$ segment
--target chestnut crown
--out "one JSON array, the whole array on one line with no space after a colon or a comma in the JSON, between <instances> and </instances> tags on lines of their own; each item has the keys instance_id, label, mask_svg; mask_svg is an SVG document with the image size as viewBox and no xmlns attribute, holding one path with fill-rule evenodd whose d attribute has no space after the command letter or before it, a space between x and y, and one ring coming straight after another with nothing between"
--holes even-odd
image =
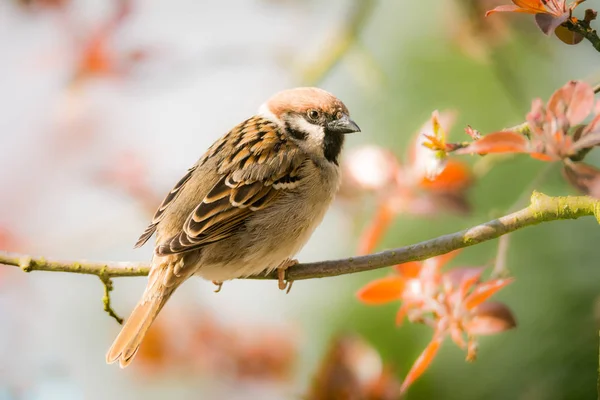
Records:
<instances>
[{"instance_id":1,"label":"chestnut crown","mask_svg":"<svg viewBox=\"0 0 600 400\"><path fill-rule=\"evenodd\" d=\"M350 119L349 112L343 102L329 92L318 88L306 87L301 87L280 92L271 97L260 109L260 113L276 122L285 129L292 139L296 141L298 145L312 155L316 154L324 157L327 161L338 164L338 157L342 149L345 133L361 132L359 126Z\"/></svg>"}]
</instances>

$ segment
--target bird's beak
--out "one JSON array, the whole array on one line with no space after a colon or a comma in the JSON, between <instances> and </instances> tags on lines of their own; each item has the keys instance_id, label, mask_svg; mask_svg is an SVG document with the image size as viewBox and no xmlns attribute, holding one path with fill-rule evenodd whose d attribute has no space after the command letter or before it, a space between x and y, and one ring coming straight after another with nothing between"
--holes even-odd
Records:
<instances>
[{"instance_id":1,"label":"bird's beak","mask_svg":"<svg viewBox=\"0 0 600 400\"><path fill-rule=\"evenodd\" d=\"M357 124L353 121L346 115L341 118L332 121L327 124L327 128L328 130L336 133L345 134L359 132L361 131Z\"/></svg>"}]
</instances>

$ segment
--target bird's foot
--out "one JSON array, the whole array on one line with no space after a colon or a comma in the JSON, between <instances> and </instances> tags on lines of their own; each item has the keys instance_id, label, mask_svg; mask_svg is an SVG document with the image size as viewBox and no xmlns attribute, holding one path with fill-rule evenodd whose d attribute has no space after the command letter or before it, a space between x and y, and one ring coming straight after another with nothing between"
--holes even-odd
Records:
<instances>
[{"instance_id":1,"label":"bird's foot","mask_svg":"<svg viewBox=\"0 0 600 400\"><path fill-rule=\"evenodd\" d=\"M287 269L299 263L297 259L287 259L281 263L277 268L278 276L278 286L280 290L285 290L287 295L290 291L294 280L286 280L285 273Z\"/></svg>"},{"instance_id":2,"label":"bird's foot","mask_svg":"<svg viewBox=\"0 0 600 400\"><path fill-rule=\"evenodd\" d=\"M213 284L217 286L216 290L213 292L217 293L221 291L223 284L223 282L217 281L212 281Z\"/></svg>"}]
</instances>

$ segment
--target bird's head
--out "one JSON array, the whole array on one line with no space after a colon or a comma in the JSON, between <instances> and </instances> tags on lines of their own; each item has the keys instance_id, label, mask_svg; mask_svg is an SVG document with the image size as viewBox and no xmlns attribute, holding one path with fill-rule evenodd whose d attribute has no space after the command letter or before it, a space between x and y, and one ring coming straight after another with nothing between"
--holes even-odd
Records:
<instances>
[{"instance_id":1,"label":"bird's head","mask_svg":"<svg viewBox=\"0 0 600 400\"><path fill-rule=\"evenodd\" d=\"M333 163L338 164L338 157L342 148L345 134L361 131L358 125L350 119L348 109L339 99L328 92L321 89L308 87L291 89L277 93L261 106L259 111L261 115L278 123L288 136L307 152L314 156L322 157Z\"/></svg>"}]
</instances>

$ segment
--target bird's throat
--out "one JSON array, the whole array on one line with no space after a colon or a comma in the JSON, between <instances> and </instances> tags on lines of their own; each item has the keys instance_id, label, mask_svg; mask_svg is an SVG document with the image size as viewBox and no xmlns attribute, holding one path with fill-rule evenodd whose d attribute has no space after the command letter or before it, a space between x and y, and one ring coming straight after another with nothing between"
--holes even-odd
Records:
<instances>
[{"instance_id":1,"label":"bird's throat","mask_svg":"<svg viewBox=\"0 0 600 400\"><path fill-rule=\"evenodd\" d=\"M325 130L323 141L323 152L326 159L334 164L338 165L338 159L342 149L344 142L345 138L343 134L338 133L327 130Z\"/></svg>"}]
</instances>

